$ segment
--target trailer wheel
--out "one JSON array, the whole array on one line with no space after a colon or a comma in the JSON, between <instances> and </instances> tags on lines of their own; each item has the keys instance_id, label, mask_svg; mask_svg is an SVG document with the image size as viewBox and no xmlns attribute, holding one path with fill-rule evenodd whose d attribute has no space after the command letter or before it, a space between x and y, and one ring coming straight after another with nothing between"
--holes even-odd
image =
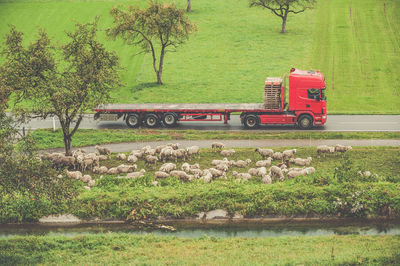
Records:
<instances>
[{"instance_id":1,"label":"trailer wheel","mask_svg":"<svg viewBox=\"0 0 400 266\"><path fill-rule=\"evenodd\" d=\"M140 124L139 114L138 116L138 114L129 114L126 119L126 123L129 127L133 128L137 128Z\"/></svg>"},{"instance_id":2,"label":"trailer wheel","mask_svg":"<svg viewBox=\"0 0 400 266\"><path fill-rule=\"evenodd\" d=\"M302 115L298 120L298 127L301 129L311 129L313 125L313 118L308 115Z\"/></svg>"},{"instance_id":3,"label":"trailer wheel","mask_svg":"<svg viewBox=\"0 0 400 266\"><path fill-rule=\"evenodd\" d=\"M246 115L244 119L244 126L248 129L254 129L258 127L259 125L259 120L257 116L255 115Z\"/></svg>"},{"instance_id":4,"label":"trailer wheel","mask_svg":"<svg viewBox=\"0 0 400 266\"><path fill-rule=\"evenodd\" d=\"M177 122L177 117L175 113L168 113L164 114L162 121L165 126L168 127L172 127L176 126Z\"/></svg>"},{"instance_id":5,"label":"trailer wheel","mask_svg":"<svg viewBox=\"0 0 400 266\"><path fill-rule=\"evenodd\" d=\"M146 126L146 127L150 128L154 128L158 126L160 122L160 121L157 115L156 115L152 113L151 114L147 114L145 117L144 122Z\"/></svg>"}]
</instances>

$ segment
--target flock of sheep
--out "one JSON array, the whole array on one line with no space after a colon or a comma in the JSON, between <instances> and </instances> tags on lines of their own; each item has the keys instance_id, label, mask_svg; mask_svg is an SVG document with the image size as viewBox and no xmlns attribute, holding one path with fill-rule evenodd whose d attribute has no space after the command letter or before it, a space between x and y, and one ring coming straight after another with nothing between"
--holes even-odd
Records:
<instances>
[{"instance_id":1,"label":"flock of sheep","mask_svg":"<svg viewBox=\"0 0 400 266\"><path fill-rule=\"evenodd\" d=\"M95 186L95 181L89 174L83 175L82 172L86 171L90 171L95 174L100 174L117 175L118 178L136 179L142 177L146 172L145 168L138 171L136 163L140 159L144 160L146 166L151 166L154 171L154 175L155 179L164 179L170 177L177 177L183 182L198 179L208 183L215 179L227 179L227 171L232 168L248 168L252 163L251 159L239 160L228 160L228 158L235 154L235 149L224 149L224 143L214 142L211 146L213 152L219 152L223 159L216 159L211 161L212 168L201 169L198 163L191 164L184 162L178 170L177 161L185 161L191 158L200 158L200 148L197 146L192 146L185 149L179 147L179 144L169 144L158 146L154 148L147 146L138 150L134 150L127 156L123 153L117 154L116 158L123 163L115 167L108 168L105 166L100 166L100 162L110 158L111 152L108 148L96 146L97 153L88 153L80 149L72 152L72 156L66 156L62 153L56 153L41 155L41 159L46 159L51 160L56 167L71 169L75 171L65 170L67 177L79 180L87 184L86 189L90 190L90 187ZM312 157L304 158L295 158L296 149L292 149L281 152L276 152L271 149L266 149L258 148L254 150L261 156L261 160L255 162L254 167L245 172L232 171L232 176L243 181L247 181L253 177L259 177L266 184L271 184L274 179L281 181L293 178L297 176L311 174L315 172L315 168L310 166L312 161ZM343 153L351 149L351 146L347 146L337 145L333 147L323 145L317 147L317 154L319 158L321 154ZM159 161L164 162L159 169L155 169L156 165ZM153 183L156 187L159 183L155 181ZM272 161L276 161L276 165L272 165ZM290 165L300 166L302 167L290 167ZM119 174L127 174L122 176Z\"/></svg>"}]
</instances>

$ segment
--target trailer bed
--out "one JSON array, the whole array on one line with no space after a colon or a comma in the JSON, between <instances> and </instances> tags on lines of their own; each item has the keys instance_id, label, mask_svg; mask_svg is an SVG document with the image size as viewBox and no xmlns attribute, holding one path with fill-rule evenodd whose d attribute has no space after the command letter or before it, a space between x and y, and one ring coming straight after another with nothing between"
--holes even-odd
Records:
<instances>
[{"instance_id":1,"label":"trailer bed","mask_svg":"<svg viewBox=\"0 0 400 266\"><path fill-rule=\"evenodd\" d=\"M266 110L263 103L147 103L145 104L107 104L98 106L94 111L101 112L123 112L146 111L164 111L199 112L234 112L264 111L278 112L282 110L277 109Z\"/></svg>"}]
</instances>

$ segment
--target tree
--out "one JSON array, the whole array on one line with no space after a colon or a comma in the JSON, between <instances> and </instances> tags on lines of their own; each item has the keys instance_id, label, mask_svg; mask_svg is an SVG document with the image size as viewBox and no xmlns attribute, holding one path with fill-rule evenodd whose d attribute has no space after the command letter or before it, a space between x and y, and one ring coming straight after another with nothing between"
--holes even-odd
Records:
<instances>
[{"instance_id":1,"label":"tree","mask_svg":"<svg viewBox=\"0 0 400 266\"><path fill-rule=\"evenodd\" d=\"M48 36L43 30L39 30L38 38L25 48L23 44L23 33L18 31L12 26L6 38L3 53L5 57L4 63L0 67L0 88L4 95L9 95L6 89L10 87L15 104L13 109L16 113L32 117L39 117L44 119L48 116L55 116L59 119L64 137L65 151L67 155L71 155L71 141L82 120L85 111L89 110L110 99L110 91L120 85L118 73L119 60L115 53L107 51L101 43L96 39L97 29L97 19L94 23L76 24L74 32L67 32L67 43L60 46L53 46Z\"/></svg>"},{"instance_id":2,"label":"tree","mask_svg":"<svg viewBox=\"0 0 400 266\"><path fill-rule=\"evenodd\" d=\"M187 0L187 12L191 12L191 0Z\"/></svg>"},{"instance_id":3,"label":"tree","mask_svg":"<svg viewBox=\"0 0 400 266\"><path fill-rule=\"evenodd\" d=\"M286 33L286 23L289 13L297 14L305 11L305 10L313 8L313 7L317 0L250 0L250 7L256 6L268 9L272 11L276 15L282 19L282 26L281 33Z\"/></svg>"},{"instance_id":4,"label":"tree","mask_svg":"<svg viewBox=\"0 0 400 266\"><path fill-rule=\"evenodd\" d=\"M164 58L167 51L170 51L170 48L175 49L186 41L191 33L196 30L196 26L188 20L187 16L183 10L178 9L173 5L162 4L151 1L147 8L141 9L129 6L127 11L119 8L113 8L110 12L114 19L114 26L107 31L108 35L114 39L120 37L128 44L141 46L144 52L151 52L153 60L153 67L157 77L157 84L163 84L162 78ZM157 67L157 58L159 62ZM158 53L155 49L159 49Z\"/></svg>"}]
</instances>

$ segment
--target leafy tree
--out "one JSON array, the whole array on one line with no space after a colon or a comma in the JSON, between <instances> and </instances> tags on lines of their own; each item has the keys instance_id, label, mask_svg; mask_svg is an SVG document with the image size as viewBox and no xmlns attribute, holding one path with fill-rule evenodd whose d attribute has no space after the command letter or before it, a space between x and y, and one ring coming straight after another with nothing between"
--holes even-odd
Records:
<instances>
[{"instance_id":1,"label":"leafy tree","mask_svg":"<svg viewBox=\"0 0 400 266\"><path fill-rule=\"evenodd\" d=\"M281 33L286 33L286 23L289 13L297 14L305 11L305 10L313 8L313 7L317 0L250 0L250 7L256 6L268 9L274 14L282 19L282 26Z\"/></svg>"},{"instance_id":2,"label":"leafy tree","mask_svg":"<svg viewBox=\"0 0 400 266\"><path fill-rule=\"evenodd\" d=\"M153 60L153 67L157 77L157 84L163 84L162 78L164 58L166 52L176 48L187 40L190 33L196 30L196 26L190 22L184 11L176 8L175 5L163 4L151 1L148 7L144 9L140 9L129 5L128 10L123 10L119 8L113 8L110 12L114 19L114 26L107 31L109 36L113 38L121 37L127 43L131 45L140 45L144 52L151 52Z\"/></svg>"},{"instance_id":3,"label":"leafy tree","mask_svg":"<svg viewBox=\"0 0 400 266\"><path fill-rule=\"evenodd\" d=\"M66 44L59 46L53 46L48 36L44 31L40 30L37 39L25 48L23 44L23 33L12 27L7 35L3 51L5 59L0 68L0 88L6 99L9 94L10 88L15 104L13 108L17 113L31 117L40 117L55 116L59 119L63 133L66 155L71 154L71 141L82 120L84 112L108 100L111 90L120 84L118 73L119 60L115 53L107 51L103 45L96 39L97 29L97 19L94 23L76 24L74 32L66 32L68 39ZM24 105L19 103L24 100Z\"/></svg>"}]
</instances>

